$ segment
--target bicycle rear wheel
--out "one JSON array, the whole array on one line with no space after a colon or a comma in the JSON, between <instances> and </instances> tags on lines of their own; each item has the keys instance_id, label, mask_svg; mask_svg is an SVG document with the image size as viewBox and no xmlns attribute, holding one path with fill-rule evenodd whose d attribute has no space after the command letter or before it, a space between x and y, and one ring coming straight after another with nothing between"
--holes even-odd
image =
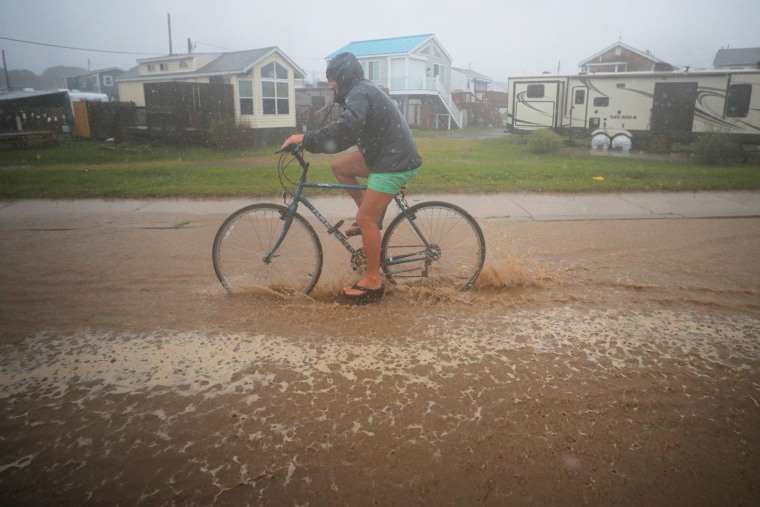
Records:
<instances>
[{"instance_id":1,"label":"bicycle rear wheel","mask_svg":"<svg viewBox=\"0 0 760 507\"><path fill-rule=\"evenodd\" d=\"M419 232L415 229L403 213L396 216L387 229L382 242L381 263L387 279L395 284L401 283L421 286L433 289L442 288L453 288L459 290L468 290L477 279L484 264L486 247L482 231L473 217L460 207L446 202L425 202L409 207L408 212ZM420 235L424 237L429 246L427 249Z\"/></svg>"},{"instance_id":2,"label":"bicycle rear wheel","mask_svg":"<svg viewBox=\"0 0 760 507\"><path fill-rule=\"evenodd\" d=\"M286 294L301 292L308 294L316 284L320 276L323 262L322 246L317 235L309 223L299 213L294 215L289 229L282 243L268 262L263 259L271 250L279 238L286 223L288 208L278 204L255 204L238 210L227 218L218 231L213 244L213 263L216 274L223 286L231 293L244 292L263 288Z\"/></svg>"}]
</instances>

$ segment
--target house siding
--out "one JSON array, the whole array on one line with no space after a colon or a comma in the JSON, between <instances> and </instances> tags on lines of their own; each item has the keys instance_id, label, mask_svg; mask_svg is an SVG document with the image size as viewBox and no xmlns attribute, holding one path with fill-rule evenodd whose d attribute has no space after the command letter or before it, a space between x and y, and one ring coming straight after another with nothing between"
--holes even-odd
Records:
<instances>
[{"instance_id":1,"label":"house siding","mask_svg":"<svg viewBox=\"0 0 760 507\"><path fill-rule=\"evenodd\" d=\"M674 70L673 66L655 57L648 51L642 52L621 43L617 43L585 60L580 63L581 71L586 73L617 72L636 72L641 71L650 72L656 70Z\"/></svg>"},{"instance_id":2,"label":"house siding","mask_svg":"<svg viewBox=\"0 0 760 507\"><path fill-rule=\"evenodd\" d=\"M203 58L193 56L195 68L179 68L181 59L169 57L163 60L158 58L139 62L140 78L117 82L121 100L134 102L138 106L145 107L144 83L153 83L177 81L205 83L222 81L233 85L233 92L236 121L243 126L256 129L294 129L296 125L295 68L284 58L276 52L256 63L247 73L223 73L194 76L186 74L201 68L215 59L207 56ZM280 115L265 115L263 109L261 68L275 60L288 70L288 114ZM254 115L241 115L240 107L239 82L243 79L253 80ZM158 69L161 63L167 64L167 70L147 72L147 65L152 64ZM188 61L189 56L183 60Z\"/></svg>"},{"instance_id":3,"label":"house siding","mask_svg":"<svg viewBox=\"0 0 760 507\"><path fill-rule=\"evenodd\" d=\"M604 63L609 63L609 65L601 66L594 66L589 69L594 72L616 72L616 67L620 62L624 62L625 66L624 70L628 72L643 71L651 71L654 67L654 62L622 47L621 55L616 55L614 49L599 57L597 62L592 62L597 64Z\"/></svg>"},{"instance_id":4,"label":"house siding","mask_svg":"<svg viewBox=\"0 0 760 507\"><path fill-rule=\"evenodd\" d=\"M445 56L447 52L434 40L432 40L411 53L414 55L424 58L426 62L427 72L427 77L431 78L434 77L434 65L440 65L444 68L444 73L442 81L443 85L446 90L451 90L451 66L452 62ZM424 52L427 48L431 48L431 54L425 54ZM432 51L436 51L442 56L436 56Z\"/></svg>"},{"instance_id":5,"label":"house siding","mask_svg":"<svg viewBox=\"0 0 760 507\"><path fill-rule=\"evenodd\" d=\"M441 128L441 118L447 118L445 123L456 128L461 126L461 112L451 98L452 70L452 59L433 34L416 36L353 42L327 56L328 60L343 51L349 51L355 54L360 62L380 61L379 79L372 80L382 87L387 89L400 108L410 125L422 128ZM436 66L441 67L436 77Z\"/></svg>"},{"instance_id":6,"label":"house siding","mask_svg":"<svg viewBox=\"0 0 760 507\"><path fill-rule=\"evenodd\" d=\"M261 61L246 74L233 78L235 94L235 111L239 124L251 128L296 128L296 106L294 70L281 58L274 55ZM289 113L285 115L264 115L263 106L261 68L274 61L288 69L288 87ZM254 106L254 115L241 115L240 111L239 80L253 80Z\"/></svg>"}]
</instances>

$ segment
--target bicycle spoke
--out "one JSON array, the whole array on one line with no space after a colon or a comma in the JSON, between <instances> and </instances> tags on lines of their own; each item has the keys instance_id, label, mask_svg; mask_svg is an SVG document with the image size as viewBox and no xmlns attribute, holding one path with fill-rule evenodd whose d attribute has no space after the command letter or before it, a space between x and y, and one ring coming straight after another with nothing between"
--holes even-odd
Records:
<instances>
[{"instance_id":1,"label":"bicycle spoke","mask_svg":"<svg viewBox=\"0 0 760 507\"><path fill-rule=\"evenodd\" d=\"M421 203L408 210L419 233L403 215L396 218L389 227L383 239L383 268L387 278L396 283L401 277L408 282L415 277L415 283L428 287L453 287L457 289L465 289L470 287L479 274L483 264L485 252L485 243L479 226L464 210L448 203ZM428 248L420 238L420 233L425 239ZM419 259L414 259L414 255L419 255Z\"/></svg>"},{"instance_id":2,"label":"bicycle spoke","mask_svg":"<svg viewBox=\"0 0 760 507\"><path fill-rule=\"evenodd\" d=\"M289 231L275 252L271 252L280 237L286 223L283 219L287 209L278 205L265 204L249 206L235 213L220 228L214 243L214 267L221 282L231 293L263 288L283 293L309 292L318 281L322 265L322 251L318 238L309 224L299 215L294 216Z\"/></svg>"}]
</instances>

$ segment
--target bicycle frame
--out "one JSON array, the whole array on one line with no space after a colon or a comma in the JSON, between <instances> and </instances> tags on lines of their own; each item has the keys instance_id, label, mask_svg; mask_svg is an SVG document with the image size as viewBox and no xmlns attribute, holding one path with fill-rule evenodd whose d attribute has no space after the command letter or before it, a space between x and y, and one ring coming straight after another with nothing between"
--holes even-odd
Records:
<instances>
[{"instance_id":1,"label":"bicycle frame","mask_svg":"<svg viewBox=\"0 0 760 507\"><path fill-rule=\"evenodd\" d=\"M301 167L301 173L294 192L292 201L288 207L288 212L284 219L285 223L280 236L270 251L264 256L263 261L269 264L287 235L299 205L303 204L325 227L328 233L336 238L353 257L359 253L349 242L347 237L339 228L343 221L339 221L335 226L326 218L320 212L303 194L304 189L310 188L323 189L366 190L367 185L354 185L338 183L310 182L306 180L309 164L303 157L299 148L289 151L296 159ZM427 240L416 224L413 216L409 211L409 206L401 193L394 196L394 200L399 208L424 245L424 252L418 252L401 255L389 260L385 265L394 265L413 262L425 261L426 265L432 260L437 259L439 254L436 250ZM386 213L382 212L381 221Z\"/></svg>"}]
</instances>

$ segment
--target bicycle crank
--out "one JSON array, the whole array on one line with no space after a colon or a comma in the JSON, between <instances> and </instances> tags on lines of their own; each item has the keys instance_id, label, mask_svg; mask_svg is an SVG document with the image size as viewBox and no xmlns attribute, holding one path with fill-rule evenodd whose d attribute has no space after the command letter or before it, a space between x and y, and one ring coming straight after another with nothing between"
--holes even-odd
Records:
<instances>
[{"instance_id":1,"label":"bicycle crank","mask_svg":"<svg viewBox=\"0 0 760 507\"><path fill-rule=\"evenodd\" d=\"M351 266L353 271L361 274L365 273L367 268L367 262L365 253L363 247L357 250L352 255L351 262Z\"/></svg>"}]
</instances>

